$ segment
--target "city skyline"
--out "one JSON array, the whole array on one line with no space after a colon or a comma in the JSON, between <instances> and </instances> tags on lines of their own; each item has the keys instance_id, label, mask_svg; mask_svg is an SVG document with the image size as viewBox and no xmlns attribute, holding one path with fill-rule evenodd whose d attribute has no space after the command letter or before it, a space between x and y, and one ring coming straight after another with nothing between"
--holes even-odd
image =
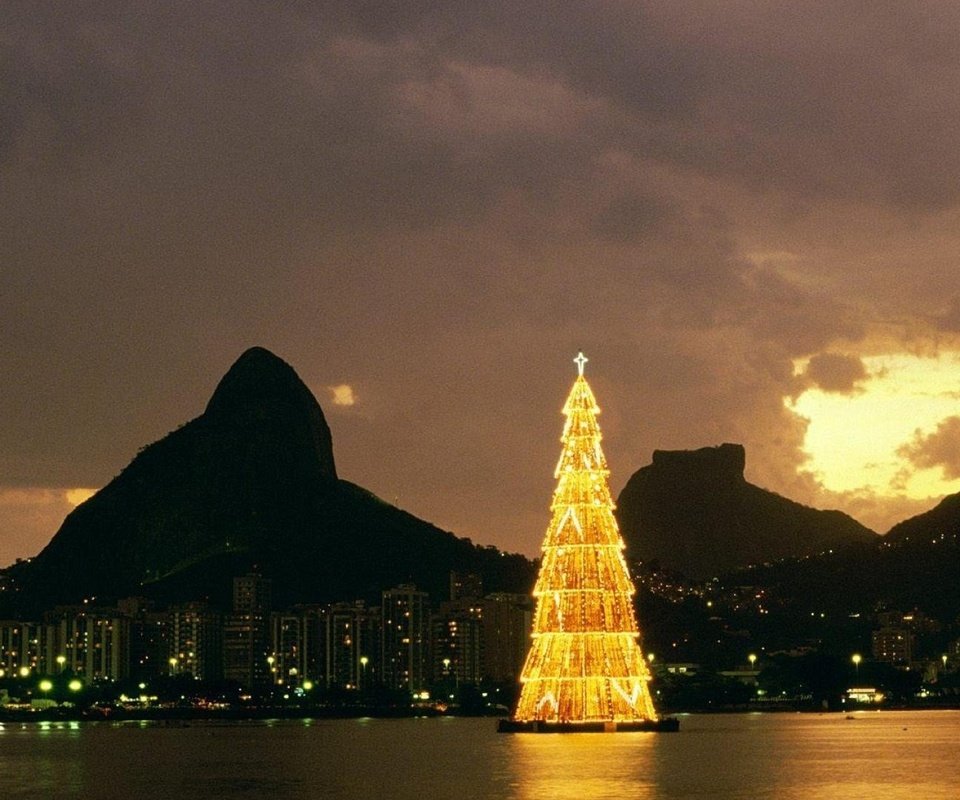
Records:
<instances>
[{"instance_id":1,"label":"city skyline","mask_svg":"<svg viewBox=\"0 0 960 800\"><path fill-rule=\"evenodd\" d=\"M262 344L293 365L319 400L331 427L339 474L412 513L476 542L534 555L546 525L561 397L578 349L591 358L591 381L600 393L614 495L656 449L690 449L729 441L745 444L750 481L817 508L840 508L880 533L960 488L960 292L957 271L960 160L956 157L960 10L942 5L609 4L557 10L551 5L381 9L334 2L278 10L235 5L164 9L105 2L83 8L29 4L7 11L0 119L0 248L2 263L0 375L0 565L39 552L71 507L115 476L143 446L200 414L218 379L245 348Z\"/></svg>"}]
</instances>

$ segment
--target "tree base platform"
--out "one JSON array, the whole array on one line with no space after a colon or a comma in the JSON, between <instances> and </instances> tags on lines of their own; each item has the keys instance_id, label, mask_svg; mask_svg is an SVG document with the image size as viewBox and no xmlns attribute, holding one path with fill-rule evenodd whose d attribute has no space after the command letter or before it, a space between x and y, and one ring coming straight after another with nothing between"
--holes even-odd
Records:
<instances>
[{"instance_id":1,"label":"tree base platform","mask_svg":"<svg viewBox=\"0 0 960 800\"><path fill-rule=\"evenodd\" d=\"M656 720L620 721L550 722L540 720L526 721L519 721L508 719L500 719L497 729L499 733L594 733L635 732L639 731L650 732L675 732L679 730L679 720L673 716Z\"/></svg>"}]
</instances>

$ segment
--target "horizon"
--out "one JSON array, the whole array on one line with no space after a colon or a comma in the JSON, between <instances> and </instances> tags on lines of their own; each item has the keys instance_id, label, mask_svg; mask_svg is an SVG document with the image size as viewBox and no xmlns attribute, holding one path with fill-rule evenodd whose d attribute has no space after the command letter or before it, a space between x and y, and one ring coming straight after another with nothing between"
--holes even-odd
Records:
<instances>
[{"instance_id":1,"label":"horizon","mask_svg":"<svg viewBox=\"0 0 960 800\"><path fill-rule=\"evenodd\" d=\"M671 451L660 448L655 448L651 454L648 463L642 465L635 470L628 476L628 480L640 470L652 466L653 462L653 458L656 452L695 452L701 450L712 450L727 445L731 445L743 447L741 443L727 442L705 445L698 447L694 447L687 450L675 450ZM78 506L96 494L100 490L88 489L81 489L80 488L70 490L65 493L64 499L71 507L71 511ZM584 364L589 361L581 351L577 357L571 360L576 364L577 373L581 376L584 376L585 372ZM508 548L500 547L499 549L509 552L517 552L529 558L536 559L539 555L540 548L538 546L536 551L526 552L518 550L511 550ZM37 552L27 555L18 556L7 564L0 563L0 568L11 565L16 561L24 559L28 560L40 553L39 549ZM141 451L155 442L149 442L143 444L138 450L136 455L134 455L128 463L117 472L118 476L132 461L136 459ZM161 439L176 432L179 428L188 423L201 416L204 412L197 416L182 422L175 428L164 435ZM260 349L264 350L271 355L284 363L289 363L282 359L282 357L265 348L263 348L258 345L254 345L252 349ZM320 407L325 419L329 420L328 413L323 407L319 399L314 397ZM884 536L890 531L876 531L868 528L871 532L880 537ZM352 483L356 483L347 476L340 474L338 469L338 479L347 480ZM337 463L337 457L336 446L334 442L333 449L334 463ZM461 538L465 535L455 530L450 531ZM476 544L486 545L491 543L481 541ZM296 365L288 364L292 368L296 373ZM618 491L614 493L615 497L619 496L620 492ZM331 436L335 438L333 430L331 428ZM57 531L50 535L52 540ZM903 520L899 520L897 524L910 518L906 518ZM745 454L748 458L749 453L745 450ZM220 379L227 373L226 369ZM243 353L237 356L238 360L243 354ZM860 522L850 515L855 521ZM380 498L383 500L387 500L387 498ZM788 497L787 500L794 500ZM445 530L442 526L437 526ZM424 521L430 522L429 519ZM759 487L764 489L767 487ZM402 509L408 511L410 509ZM46 547L46 543L42 546ZM244 353L248 352L245 349ZM312 390L310 395L313 395ZM831 510L829 509L821 509L824 510ZM211 390L211 397L213 393ZM309 392L309 387L307 387ZM602 424L601 429L602 432Z\"/></svg>"}]
</instances>

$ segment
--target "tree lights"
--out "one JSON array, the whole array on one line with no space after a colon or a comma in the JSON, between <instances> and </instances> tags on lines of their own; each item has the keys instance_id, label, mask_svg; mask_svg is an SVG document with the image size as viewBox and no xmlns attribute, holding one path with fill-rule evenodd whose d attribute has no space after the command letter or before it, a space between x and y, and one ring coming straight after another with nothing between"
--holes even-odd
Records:
<instances>
[{"instance_id":1,"label":"tree lights","mask_svg":"<svg viewBox=\"0 0 960 800\"><path fill-rule=\"evenodd\" d=\"M512 720L501 725L503 731L563 729L676 729L674 720L658 720L649 690L650 672L639 644L639 633L632 602L634 590L623 555L624 546L613 513L614 505L608 485L609 471L600 445L601 435L597 421L598 405L583 373L586 359L581 352L575 360L579 373L563 409L566 420L561 441L564 446L554 475L558 480L551 507L552 516L544 539L541 569L534 590L536 605L531 646L521 675L522 691Z\"/></svg>"}]
</instances>

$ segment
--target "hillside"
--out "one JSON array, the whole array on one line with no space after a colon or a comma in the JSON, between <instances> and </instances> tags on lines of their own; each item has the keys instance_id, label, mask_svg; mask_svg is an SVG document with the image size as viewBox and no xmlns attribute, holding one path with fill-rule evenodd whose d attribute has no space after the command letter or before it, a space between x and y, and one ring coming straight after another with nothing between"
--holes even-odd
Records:
<instances>
[{"instance_id":1,"label":"hillside","mask_svg":"<svg viewBox=\"0 0 960 800\"><path fill-rule=\"evenodd\" d=\"M446 593L449 570L479 572L488 590L529 590L534 575L529 560L472 544L392 506L337 476L329 427L315 398L290 366L265 349L254 348L245 352L222 378L203 414L141 451L115 479L70 514L47 547L37 557L10 570L12 610L32 611L96 596L98 604L131 594L148 594L170 601L205 596L221 604L228 600L232 576L253 568L274 579L276 601L282 603L375 597L382 588L410 581L440 597Z\"/></svg>"},{"instance_id":2,"label":"hillside","mask_svg":"<svg viewBox=\"0 0 960 800\"><path fill-rule=\"evenodd\" d=\"M960 533L960 494L954 494L946 497L933 508L928 511L915 516L899 523L889 530L885 538L891 541L901 541L911 537L920 537L933 540L942 534L953 534Z\"/></svg>"},{"instance_id":3,"label":"hillside","mask_svg":"<svg viewBox=\"0 0 960 800\"><path fill-rule=\"evenodd\" d=\"M856 542L874 542L877 535L840 511L822 511L807 507L747 482L744 477L746 453L740 444L724 444L692 451L654 451L652 463L638 470L628 481L618 499L618 517L630 556L703 580L751 564L810 554Z\"/></svg>"}]
</instances>

